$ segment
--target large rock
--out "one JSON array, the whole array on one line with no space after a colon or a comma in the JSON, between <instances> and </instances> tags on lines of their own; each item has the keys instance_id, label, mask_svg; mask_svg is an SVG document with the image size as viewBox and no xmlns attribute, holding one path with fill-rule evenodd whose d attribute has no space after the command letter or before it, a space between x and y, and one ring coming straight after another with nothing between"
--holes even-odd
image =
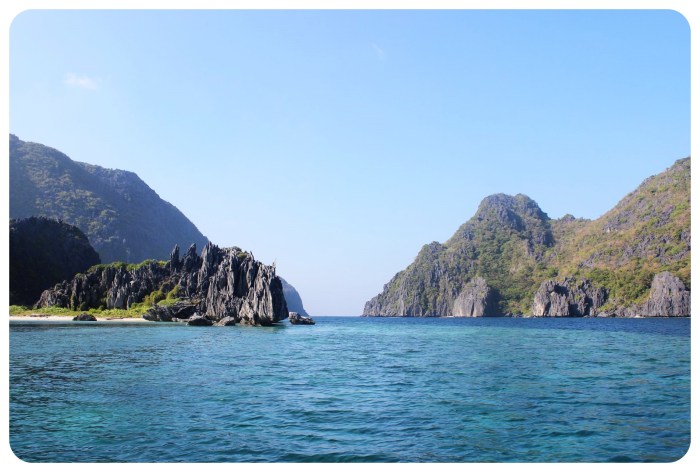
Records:
<instances>
[{"instance_id":1,"label":"large rock","mask_svg":"<svg viewBox=\"0 0 700 472\"><path fill-rule=\"evenodd\" d=\"M494 291L489 287L484 279L480 277L476 277L467 283L454 302L452 314L456 317L473 317L496 316L500 315L498 309L496 297Z\"/></svg>"},{"instance_id":2,"label":"large rock","mask_svg":"<svg viewBox=\"0 0 700 472\"><path fill-rule=\"evenodd\" d=\"M212 326L214 322L210 319L206 317L202 316L193 316L187 321L187 325L192 326Z\"/></svg>"},{"instance_id":3,"label":"large rock","mask_svg":"<svg viewBox=\"0 0 700 472\"><path fill-rule=\"evenodd\" d=\"M653 280L648 301L639 308L639 316L652 317L686 317L690 316L690 292L679 278L668 272L663 272L656 275Z\"/></svg>"},{"instance_id":4,"label":"large rock","mask_svg":"<svg viewBox=\"0 0 700 472\"><path fill-rule=\"evenodd\" d=\"M291 324L298 325L314 325L315 321L310 317L306 316L302 316L298 313L294 312L289 312L289 320Z\"/></svg>"},{"instance_id":5,"label":"large rock","mask_svg":"<svg viewBox=\"0 0 700 472\"><path fill-rule=\"evenodd\" d=\"M135 303L141 303L148 295L155 302L157 297L164 298L166 293L175 292L182 301L168 307L155 306L143 317L150 320L167 321L174 319L188 319L196 312L216 322L226 317L233 317L236 323L255 325L269 325L287 318L288 312L281 281L275 274L275 268L256 261L252 255L236 247L222 249L209 242L198 257L195 245L190 246L184 258L179 260L179 250L173 249L169 262L147 261L136 266L119 263L98 266L83 274L43 292L37 307L59 306L79 310L86 310L90 308L109 308L126 309Z\"/></svg>"},{"instance_id":6,"label":"large rock","mask_svg":"<svg viewBox=\"0 0 700 472\"><path fill-rule=\"evenodd\" d=\"M76 316L71 320L75 321L97 321L96 317L93 315L86 313L81 313L80 315Z\"/></svg>"},{"instance_id":7,"label":"large rock","mask_svg":"<svg viewBox=\"0 0 700 472\"><path fill-rule=\"evenodd\" d=\"M233 317L225 317L216 322L217 327L218 326L234 326L236 323L236 319Z\"/></svg>"},{"instance_id":8,"label":"large rock","mask_svg":"<svg viewBox=\"0 0 700 472\"><path fill-rule=\"evenodd\" d=\"M605 302L607 298L607 290L593 286L590 281L583 279L578 283L574 278L567 277L563 281L547 280L542 283L534 298L532 309L532 316L539 317L597 316L598 310Z\"/></svg>"}]
</instances>

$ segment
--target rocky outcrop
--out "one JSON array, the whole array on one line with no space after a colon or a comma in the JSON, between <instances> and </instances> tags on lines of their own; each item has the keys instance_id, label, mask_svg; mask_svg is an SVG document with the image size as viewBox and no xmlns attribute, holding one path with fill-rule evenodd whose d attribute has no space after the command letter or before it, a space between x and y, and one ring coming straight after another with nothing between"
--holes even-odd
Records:
<instances>
[{"instance_id":1,"label":"rocky outcrop","mask_svg":"<svg viewBox=\"0 0 700 472\"><path fill-rule=\"evenodd\" d=\"M72 321L97 321L96 317L90 314L86 313L81 313L80 315L73 317Z\"/></svg>"},{"instance_id":2,"label":"rocky outcrop","mask_svg":"<svg viewBox=\"0 0 700 472\"><path fill-rule=\"evenodd\" d=\"M563 281L547 280L542 283L534 298L532 309L532 315L536 317L566 317L597 316L598 310L605 302L607 298L607 293L605 289L594 287L589 280L583 279L578 283L576 279L567 277Z\"/></svg>"},{"instance_id":3,"label":"rocky outcrop","mask_svg":"<svg viewBox=\"0 0 700 472\"><path fill-rule=\"evenodd\" d=\"M477 277L468 282L455 300L452 312L453 316L458 317L474 317L495 316L499 316L497 301L495 292L489 287L484 279L480 277Z\"/></svg>"},{"instance_id":4,"label":"rocky outcrop","mask_svg":"<svg viewBox=\"0 0 700 472\"><path fill-rule=\"evenodd\" d=\"M690 316L690 292L679 278L668 272L663 272L656 275L653 280L648 301L638 309L639 316L648 317L686 317Z\"/></svg>"},{"instance_id":5,"label":"rocky outcrop","mask_svg":"<svg viewBox=\"0 0 700 472\"><path fill-rule=\"evenodd\" d=\"M205 316L194 316L187 320L187 325L192 326L211 326L213 325L213 321Z\"/></svg>"},{"instance_id":6,"label":"rocky outcrop","mask_svg":"<svg viewBox=\"0 0 700 472\"><path fill-rule=\"evenodd\" d=\"M236 319L233 317L228 316L223 318L216 322L217 327L218 326L232 326L236 324Z\"/></svg>"},{"instance_id":7,"label":"rocky outcrop","mask_svg":"<svg viewBox=\"0 0 700 472\"><path fill-rule=\"evenodd\" d=\"M233 318L234 322L255 325L269 325L287 318L288 311L280 279L275 274L275 268L256 261L251 254L236 247L223 249L209 242L198 256L195 245L190 246L184 258L180 260L178 247L173 250L169 262L147 261L135 266L119 263L97 266L86 273L56 285L53 289L44 291L36 307L60 306L77 310L86 310L90 308L108 308L127 309L136 303L143 303L146 298L153 303L166 298L166 294L176 294L181 301L169 306L154 305L143 317L155 321L169 321L200 316L216 322L228 317Z\"/></svg>"},{"instance_id":8,"label":"rocky outcrop","mask_svg":"<svg viewBox=\"0 0 700 472\"><path fill-rule=\"evenodd\" d=\"M314 325L315 321L310 317L306 316L302 316L298 313L294 312L289 312L289 320L291 324L298 325Z\"/></svg>"}]
</instances>

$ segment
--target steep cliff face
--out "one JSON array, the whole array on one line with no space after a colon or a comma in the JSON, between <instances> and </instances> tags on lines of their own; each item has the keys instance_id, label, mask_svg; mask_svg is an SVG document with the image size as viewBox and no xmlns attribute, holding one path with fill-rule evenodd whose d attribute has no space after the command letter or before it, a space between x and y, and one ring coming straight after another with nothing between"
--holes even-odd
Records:
<instances>
[{"instance_id":1,"label":"steep cliff face","mask_svg":"<svg viewBox=\"0 0 700 472\"><path fill-rule=\"evenodd\" d=\"M63 280L72 278L75 274L85 271L92 266L101 263L98 254L90 245L87 238L78 228L59 221L41 217L33 217L25 219L10 220L10 232L9 236L10 250L9 256L10 274L10 305L32 305L37 301L42 291Z\"/></svg>"},{"instance_id":2,"label":"steep cliff face","mask_svg":"<svg viewBox=\"0 0 700 472\"><path fill-rule=\"evenodd\" d=\"M572 278L566 278L562 281L548 280L542 283L535 295L531 315L540 317L596 316L599 310L604 304L607 298L607 294L605 289L594 287L591 282L585 279L578 281Z\"/></svg>"},{"instance_id":3,"label":"steep cliff face","mask_svg":"<svg viewBox=\"0 0 700 472\"><path fill-rule=\"evenodd\" d=\"M690 316L690 292L679 278L674 276L668 272L663 272L654 277L650 291L649 298L637 311L640 316L651 317L685 317Z\"/></svg>"},{"instance_id":4,"label":"steep cliff face","mask_svg":"<svg viewBox=\"0 0 700 472\"><path fill-rule=\"evenodd\" d=\"M456 299L453 306L452 315L456 317L472 317L497 316L501 314L498 309L497 300L497 296L494 291L487 285L485 280L480 277L479 276L467 283Z\"/></svg>"},{"instance_id":5,"label":"steep cliff face","mask_svg":"<svg viewBox=\"0 0 700 472\"><path fill-rule=\"evenodd\" d=\"M64 154L44 145L22 141L14 135L10 135L10 218L26 218L32 216L43 216L61 220L78 228L85 233L92 245L105 263L116 261L137 262L148 259L165 259L174 244L184 245L194 242L201 247L208 241L197 229L177 208L162 199L133 172L109 169L74 161Z\"/></svg>"},{"instance_id":6,"label":"steep cliff face","mask_svg":"<svg viewBox=\"0 0 700 472\"><path fill-rule=\"evenodd\" d=\"M126 309L136 303L141 303L147 300L154 303L165 298L167 293L174 294L183 301L172 310L160 307L167 313L162 320L167 321L173 318L205 317L215 323L229 316L234 322L255 325L268 325L287 318L288 311L280 279L276 276L274 268L255 261L251 255L235 247L223 249L209 242L198 256L195 245L191 245L184 257L180 259L178 246L173 250L169 261L146 261L136 266L121 263L97 266L86 273L56 285L53 289L44 291L36 307L60 306L78 310L93 308L109 308Z\"/></svg>"},{"instance_id":7,"label":"steep cliff face","mask_svg":"<svg viewBox=\"0 0 700 472\"><path fill-rule=\"evenodd\" d=\"M282 283L284 295L287 303L288 308L290 312L295 312L302 316L306 317L308 314L304 308L302 299L295 287L290 284L283 278L279 277Z\"/></svg>"},{"instance_id":8,"label":"steep cliff face","mask_svg":"<svg viewBox=\"0 0 700 472\"><path fill-rule=\"evenodd\" d=\"M443 244L435 242L423 247L412 264L394 276L379 294L366 303L363 316L480 316L481 310L476 308L472 284L487 287L492 308L482 311L502 314L521 313L526 316L639 316L645 313L684 312L683 294L671 302L653 295L654 305L645 304L657 275L666 272L677 278L686 289L690 286L690 157L677 161L667 170L646 180L598 220L577 219L570 215L553 221L527 196L492 195L482 201L476 214ZM572 280L585 280L585 286L574 286Z\"/></svg>"}]
</instances>

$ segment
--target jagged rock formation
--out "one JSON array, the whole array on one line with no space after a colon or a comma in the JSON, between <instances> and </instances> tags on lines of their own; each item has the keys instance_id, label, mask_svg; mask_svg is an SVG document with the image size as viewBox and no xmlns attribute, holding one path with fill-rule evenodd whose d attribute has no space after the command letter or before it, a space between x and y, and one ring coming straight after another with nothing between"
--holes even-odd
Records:
<instances>
[{"instance_id":1,"label":"jagged rock formation","mask_svg":"<svg viewBox=\"0 0 700 472\"><path fill-rule=\"evenodd\" d=\"M169 262L147 261L135 266L119 263L98 266L43 293L36 307L59 306L79 310L94 308L108 308L127 309L134 304L149 300L154 303L167 298L167 294L173 294L184 300L171 306L155 306L144 317L151 320L166 321L204 317L215 323L229 316L237 323L256 325L268 325L289 317L280 279L275 274L275 268L254 260L252 255L236 247L222 249L211 243L207 243L199 257L195 245L190 246L184 258L179 258L179 248L173 249Z\"/></svg>"},{"instance_id":2,"label":"jagged rock formation","mask_svg":"<svg viewBox=\"0 0 700 472\"><path fill-rule=\"evenodd\" d=\"M133 172L109 169L74 161L60 151L35 143L25 142L10 134L10 218L26 218L32 216L44 216L61 220L77 227L84 232L104 263L116 261L137 262L149 259L165 259L175 243L183 245L194 242L201 247L208 241L191 222L175 207L162 199Z\"/></svg>"},{"instance_id":3,"label":"jagged rock formation","mask_svg":"<svg viewBox=\"0 0 700 472\"><path fill-rule=\"evenodd\" d=\"M550 280L544 281L535 295L532 310L532 316L539 317L596 316L601 306L603 306L607 298L607 294L605 289L594 287L589 280L584 279L579 282L572 278L566 278L562 281Z\"/></svg>"},{"instance_id":4,"label":"jagged rock formation","mask_svg":"<svg viewBox=\"0 0 700 472\"><path fill-rule=\"evenodd\" d=\"M459 297L469 282L480 276L490 289L495 312L541 316L638 316L638 312L659 313L663 311L682 312L683 301L659 301L654 305L639 306L639 301L652 291L652 281L657 274L668 272L690 288L690 157L676 161L669 169L644 181L637 189L626 196L611 210L596 220L577 219L570 215L551 220L527 195L492 195L482 201L476 214L443 244L436 242L423 246L414 261L390 280L379 294L366 303L363 316L434 316L477 314L468 291ZM567 284L556 286L552 279L562 280L566 277L588 280L590 285L606 292L605 307L597 303L598 295L584 291L580 298L578 288L566 295ZM538 292L543 282L551 285L549 295Z\"/></svg>"},{"instance_id":5,"label":"jagged rock formation","mask_svg":"<svg viewBox=\"0 0 700 472\"><path fill-rule=\"evenodd\" d=\"M91 246L87 238L78 228L56 220L40 217L32 217L26 219L10 220L10 233L9 237L10 249L9 257L10 273L10 305L18 305L31 306L37 301L43 291L63 280L69 279L79 272L84 272L92 266L101 263L97 253Z\"/></svg>"},{"instance_id":6,"label":"jagged rock formation","mask_svg":"<svg viewBox=\"0 0 700 472\"><path fill-rule=\"evenodd\" d=\"M651 317L685 317L690 316L690 292L679 278L674 276L668 272L662 272L654 277L651 288L649 300L639 308L639 315Z\"/></svg>"},{"instance_id":7,"label":"jagged rock formation","mask_svg":"<svg viewBox=\"0 0 700 472\"><path fill-rule=\"evenodd\" d=\"M290 312L295 312L303 316L308 316L308 313L305 311L302 300L298 292L295 287L288 283L284 278L280 277L282 283L284 295L287 303L288 308Z\"/></svg>"},{"instance_id":8,"label":"jagged rock formation","mask_svg":"<svg viewBox=\"0 0 700 472\"><path fill-rule=\"evenodd\" d=\"M289 312L289 320L291 324L298 325L314 325L315 321L311 317L303 316L298 313L294 312Z\"/></svg>"},{"instance_id":9,"label":"jagged rock formation","mask_svg":"<svg viewBox=\"0 0 700 472\"><path fill-rule=\"evenodd\" d=\"M500 315L497 304L496 295L486 282L482 277L477 277L467 283L456 299L453 306L452 315L456 317L472 317L495 316Z\"/></svg>"}]
</instances>

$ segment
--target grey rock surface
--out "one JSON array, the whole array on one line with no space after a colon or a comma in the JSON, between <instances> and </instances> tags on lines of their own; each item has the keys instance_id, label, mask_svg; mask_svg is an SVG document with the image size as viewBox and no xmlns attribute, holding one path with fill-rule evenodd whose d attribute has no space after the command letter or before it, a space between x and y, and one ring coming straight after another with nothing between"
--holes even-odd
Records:
<instances>
[{"instance_id":1,"label":"grey rock surface","mask_svg":"<svg viewBox=\"0 0 700 472\"><path fill-rule=\"evenodd\" d=\"M551 279L543 282L533 298L532 315L536 317L566 317L597 316L599 308L604 304L607 298L607 290L593 286L591 282L585 279L578 281L573 278L568 277L561 281Z\"/></svg>"},{"instance_id":2,"label":"grey rock surface","mask_svg":"<svg viewBox=\"0 0 700 472\"><path fill-rule=\"evenodd\" d=\"M648 317L686 317L690 316L690 292L679 278L668 272L663 272L656 275L653 280L648 301L639 308L639 316Z\"/></svg>"},{"instance_id":3,"label":"grey rock surface","mask_svg":"<svg viewBox=\"0 0 700 472\"><path fill-rule=\"evenodd\" d=\"M310 317L301 316L299 313L293 312L289 312L289 320L291 324L298 325L314 325L315 321Z\"/></svg>"},{"instance_id":4,"label":"grey rock surface","mask_svg":"<svg viewBox=\"0 0 700 472\"><path fill-rule=\"evenodd\" d=\"M154 306L144 315L145 319L157 321L169 321L173 319L188 319L196 312L216 322L226 317L233 317L236 323L255 325L269 325L287 318L288 312L281 281L275 274L275 268L256 261L251 254L236 248L220 248L212 243L207 243L199 257L193 244L181 261L178 256L178 251L174 249L169 262L148 261L133 267L120 263L98 266L85 274L80 274L73 279L57 284L54 288L44 291L36 307L58 306L79 310L86 310L90 308L107 308L128 309L132 304L142 302L146 296L157 291L163 294L175 290L182 300L170 306Z\"/></svg>"},{"instance_id":5,"label":"grey rock surface","mask_svg":"<svg viewBox=\"0 0 700 472\"><path fill-rule=\"evenodd\" d=\"M214 324L212 320L204 316L194 316L187 320L187 325L192 326L211 326Z\"/></svg>"},{"instance_id":6,"label":"grey rock surface","mask_svg":"<svg viewBox=\"0 0 700 472\"><path fill-rule=\"evenodd\" d=\"M496 316L501 315L498 311L497 301L494 292L482 277L476 277L468 282L457 297L454 302L452 313L454 317L473 317Z\"/></svg>"},{"instance_id":7,"label":"grey rock surface","mask_svg":"<svg viewBox=\"0 0 700 472\"><path fill-rule=\"evenodd\" d=\"M236 320L234 317L228 316L218 320L215 324L218 326L232 326L236 324Z\"/></svg>"}]
</instances>

